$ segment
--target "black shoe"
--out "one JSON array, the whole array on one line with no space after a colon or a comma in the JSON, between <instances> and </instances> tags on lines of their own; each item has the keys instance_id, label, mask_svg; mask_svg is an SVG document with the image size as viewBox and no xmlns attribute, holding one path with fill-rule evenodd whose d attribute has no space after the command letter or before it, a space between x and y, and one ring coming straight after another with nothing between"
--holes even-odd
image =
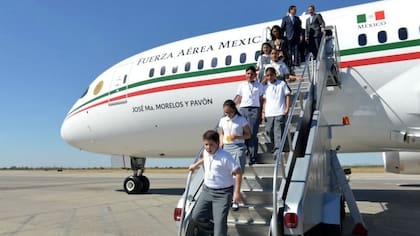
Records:
<instances>
[{"instance_id":1,"label":"black shoe","mask_svg":"<svg viewBox=\"0 0 420 236\"><path fill-rule=\"evenodd\" d=\"M248 164L251 166L255 164L256 164L256 160L257 159L254 158L250 159L250 160Z\"/></svg>"}]
</instances>

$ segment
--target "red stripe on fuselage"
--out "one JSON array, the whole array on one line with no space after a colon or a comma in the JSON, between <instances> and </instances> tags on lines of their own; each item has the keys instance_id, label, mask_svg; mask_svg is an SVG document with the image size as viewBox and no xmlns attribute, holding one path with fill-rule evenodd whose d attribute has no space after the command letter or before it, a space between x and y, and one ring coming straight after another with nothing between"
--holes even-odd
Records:
<instances>
[{"instance_id":1,"label":"red stripe on fuselage","mask_svg":"<svg viewBox=\"0 0 420 236\"><path fill-rule=\"evenodd\" d=\"M412 52L414 53L401 54L393 55L389 56L375 57L364 59L354 60L341 62L340 64L340 68L354 67L361 66L377 64L402 61L408 60L419 59L420 57L420 52Z\"/></svg>"},{"instance_id":2,"label":"red stripe on fuselage","mask_svg":"<svg viewBox=\"0 0 420 236\"><path fill-rule=\"evenodd\" d=\"M173 90L196 87L213 85L227 83L236 82L241 81L245 79L245 75L241 75L239 76L235 76L223 78L206 80L200 81L188 82L163 86L141 90L117 96L108 100L104 100L86 107L72 114L65 119L67 119L79 113L97 106L127 98L128 97L133 97L141 95Z\"/></svg>"}]
</instances>

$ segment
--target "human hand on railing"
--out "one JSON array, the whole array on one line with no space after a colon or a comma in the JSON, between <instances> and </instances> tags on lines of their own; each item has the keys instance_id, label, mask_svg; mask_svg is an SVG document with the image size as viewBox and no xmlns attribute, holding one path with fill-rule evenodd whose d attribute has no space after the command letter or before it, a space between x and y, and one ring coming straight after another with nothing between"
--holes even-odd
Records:
<instances>
[{"instance_id":1,"label":"human hand on railing","mask_svg":"<svg viewBox=\"0 0 420 236\"><path fill-rule=\"evenodd\" d=\"M189 171L193 171L198 168L202 163L203 165L204 160L202 157L201 159L194 163L190 165L188 169Z\"/></svg>"},{"instance_id":2,"label":"human hand on railing","mask_svg":"<svg viewBox=\"0 0 420 236\"><path fill-rule=\"evenodd\" d=\"M233 196L233 203L237 203L238 204L241 200L241 195L236 193L234 193Z\"/></svg>"},{"instance_id":3,"label":"human hand on railing","mask_svg":"<svg viewBox=\"0 0 420 236\"><path fill-rule=\"evenodd\" d=\"M299 80L299 81L304 79L300 76L295 76L295 80Z\"/></svg>"},{"instance_id":4,"label":"human hand on railing","mask_svg":"<svg viewBox=\"0 0 420 236\"><path fill-rule=\"evenodd\" d=\"M188 169L189 171L193 171L197 168L196 163L192 164L191 164Z\"/></svg>"}]
</instances>

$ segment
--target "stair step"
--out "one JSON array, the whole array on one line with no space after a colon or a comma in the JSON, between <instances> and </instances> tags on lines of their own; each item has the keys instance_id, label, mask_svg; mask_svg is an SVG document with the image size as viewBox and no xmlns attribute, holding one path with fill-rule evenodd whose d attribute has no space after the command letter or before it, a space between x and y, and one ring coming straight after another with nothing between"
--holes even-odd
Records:
<instances>
[{"instance_id":1,"label":"stair step","mask_svg":"<svg viewBox=\"0 0 420 236\"><path fill-rule=\"evenodd\" d=\"M270 222L272 215L272 208L271 204L270 206L264 205L266 206L240 206L240 208L236 211L230 211L228 217L228 225L229 223L236 224L248 224L255 223L266 224Z\"/></svg>"},{"instance_id":2,"label":"stair step","mask_svg":"<svg viewBox=\"0 0 420 236\"><path fill-rule=\"evenodd\" d=\"M260 177L265 177L274 175L273 174L274 168L274 164L255 164L251 166L247 166L243 175L246 176Z\"/></svg>"},{"instance_id":3,"label":"stair step","mask_svg":"<svg viewBox=\"0 0 420 236\"><path fill-rule=\"evenodd\" d=\"M273 187L273 180L272 176L263 177L251 176L244 176L242 183L242 189L245 190L254 190L271 191ZM277 189L280 185L281 181L281 177L279 177L277 183L278 181L278 184Z\"/></svg>"},{"instance_id":4,"label":"stair step","mask_svg":"<svg viewBox=\"0 0 420 236\"><path fill-rule=\"evenodd\" d=\"M248 205L252 205L259 204L257 205L266 204L272 202L272 191L266 191L268 192L260 191L253 191L243 190L242 192L241 190L242 201L244 204Z\"/></svg>"},{"instance_id":5,"label":"stair step","mask_svg":"<svg viewBox=\"0 0 420 236\"><path fill-rule=\"evenodd\" d=\"M228 236L267 236L269 232L269 224L264 224L262 223L258 224L252 223L250 224L228 224Z\"/></svg>"}]
</instances>

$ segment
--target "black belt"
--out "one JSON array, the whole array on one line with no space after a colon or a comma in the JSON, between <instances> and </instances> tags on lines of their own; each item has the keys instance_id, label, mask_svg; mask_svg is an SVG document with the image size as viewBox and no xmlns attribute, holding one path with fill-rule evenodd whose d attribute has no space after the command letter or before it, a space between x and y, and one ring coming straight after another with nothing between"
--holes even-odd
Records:
<instances>
[{"instance_id":1,"label":"black belt","mask_svg":"<svg viewBox=\"0 0 420 236\"><path fill-rule=\"evenodd\" d=\"M211 188L205 185L204 184L205 187L211 190L220 191L233 189L233 186L228 187L224 188Z\"/></svg>"},{"instance_id":2,"label":"black belt","mask_svg":"<svg viewBox=\"0 0 420 236\"><path fill-rule=\"evenodd\" d=\"M248 106L246 107L242 107L240 108L253 109L258 109L261 107L252 106Z\"/></svg>"}]
</instances>

